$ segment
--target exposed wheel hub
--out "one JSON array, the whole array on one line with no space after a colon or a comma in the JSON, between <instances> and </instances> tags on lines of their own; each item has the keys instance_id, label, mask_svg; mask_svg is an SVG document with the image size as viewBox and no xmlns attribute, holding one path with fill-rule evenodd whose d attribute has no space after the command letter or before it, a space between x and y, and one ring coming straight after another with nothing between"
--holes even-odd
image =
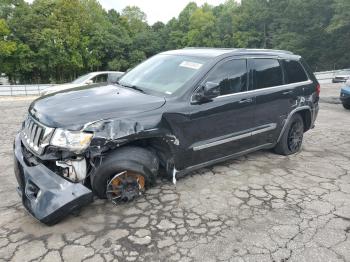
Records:
<instances>
[{"instance_id":1,"label":"exposed wheel hub","mask_svg":"<svg viewBox=\"0 0 350 262\"><path fill-rule=\"evenodd\" d=\"M122 201L126 202L134 199L143 193L145 189L145 180L143 175L137 173L132 171L124 171L115 175L107 184L106 196L109 200L115 204L118 202Z\"/></svg>"}]
</instances>

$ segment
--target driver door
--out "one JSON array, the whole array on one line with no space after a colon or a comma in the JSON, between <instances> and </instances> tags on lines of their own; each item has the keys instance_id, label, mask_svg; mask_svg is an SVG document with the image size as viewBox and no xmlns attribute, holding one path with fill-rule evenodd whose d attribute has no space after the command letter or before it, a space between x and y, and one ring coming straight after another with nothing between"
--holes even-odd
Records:
<instances>
[{"instance_id":1,"label":"driver door","mask_svg":"<svg viewBox=\"0 0 350 262\"><path fill-rule=\"evenodd\" d=\"M186 149L184 153L178 156L177 163L187 163L182 168L193 166L219 159L246 150L255 146L254 142L251 138L251 132L254 128L255 100L254 94L247 92L249 82L246 59L231 59L218 63L209 73L202 85L209 82L212 87L215 82L219 90L219 96L209 101L201 103L191 102L190 109L189 119L183 127L183 135L186 136Z\"/></svg>"}]
</instances>

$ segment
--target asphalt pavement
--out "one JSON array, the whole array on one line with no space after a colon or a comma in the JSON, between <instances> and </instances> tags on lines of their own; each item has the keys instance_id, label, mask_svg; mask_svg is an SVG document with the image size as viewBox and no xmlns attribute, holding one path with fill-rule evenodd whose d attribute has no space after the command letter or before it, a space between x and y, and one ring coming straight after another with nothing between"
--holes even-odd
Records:
<instances>
[{"instance_id":1,"label":"asphalt pavement","mask_svg":"<svg viewBox=\"0 0 350 262\"><path fill-rule=\"evenodd\" d=\"M40 224L26 213L15 190L17 184L13 170L12 142L31 100L14 98L0 99L0 260L7 261L191 261L334 261L350 261L350 111L346 111L338 102L339 85L322 85L320 111L315 128L305 134L302 152L286 157L277 155L269 151L261 151L194 172L178 181L176 187L169 181L161 180L142 197L131 203L115 206L103 200L98 200L84 209L76 216L70 216L57 225L50 227Z\"/></svg>"}]
</instances>

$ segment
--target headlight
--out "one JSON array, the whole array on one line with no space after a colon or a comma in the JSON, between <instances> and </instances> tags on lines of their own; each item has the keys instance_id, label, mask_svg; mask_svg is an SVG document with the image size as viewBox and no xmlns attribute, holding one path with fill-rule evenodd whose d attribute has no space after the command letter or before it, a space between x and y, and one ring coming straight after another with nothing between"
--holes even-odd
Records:
<instances>
[{"instance_id":1,"label":"headlight","mask_svg":"<svg viewBox=\"0 0 350 262\"><path fill-rule=\"evenodd\" d=\"M77 152L80 152L87 148L92 140L93 134L79 131L71 131L60 129L56 129L50 143L51 145Z\"/></svg>"}]
</instances>

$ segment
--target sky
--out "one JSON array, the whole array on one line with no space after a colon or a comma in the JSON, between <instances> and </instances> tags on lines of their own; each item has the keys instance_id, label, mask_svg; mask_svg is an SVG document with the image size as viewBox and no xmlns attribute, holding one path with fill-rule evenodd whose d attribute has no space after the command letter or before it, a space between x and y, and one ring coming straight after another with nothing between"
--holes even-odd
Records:
<instances>
[{"instance_id":1,"label":"sky","mask_svg":"<svg viewBox=\"0 0 350 262\"><path fill-rule=\"evenodd\" d=\"M225 2L225 0L164 0L98 0L103 7L107 10L114 9L120 12L128 5L134 5L140 7L142 11L146 13L148 23L152 25L154 23L158 21L167 22L173 17L177 17L186 5L190 2L196 2L199 6L205 3L212 5L218 5ZM32 2L34 0L25 0L28 2Z\"/></svg>"},{"instance_id":2,"label":"sky","mask_svg":"<svg viewBox=\"0 0 350 262\"><path fill-rule=\"evenodd\" d=\"M108 10L112 8L120 12L123 8L129 5L134 5L140 7L142 11L146 13L148 23L152 24L158 21L167 22L172 18L178 16L179 14L188 3L192 1L189 0L98 0L104 8ZM218 5L225 2L225 0L191 0L197 3L197 5L201 5L206 2L212 5Z\"/></svg>"}]
</instances>

